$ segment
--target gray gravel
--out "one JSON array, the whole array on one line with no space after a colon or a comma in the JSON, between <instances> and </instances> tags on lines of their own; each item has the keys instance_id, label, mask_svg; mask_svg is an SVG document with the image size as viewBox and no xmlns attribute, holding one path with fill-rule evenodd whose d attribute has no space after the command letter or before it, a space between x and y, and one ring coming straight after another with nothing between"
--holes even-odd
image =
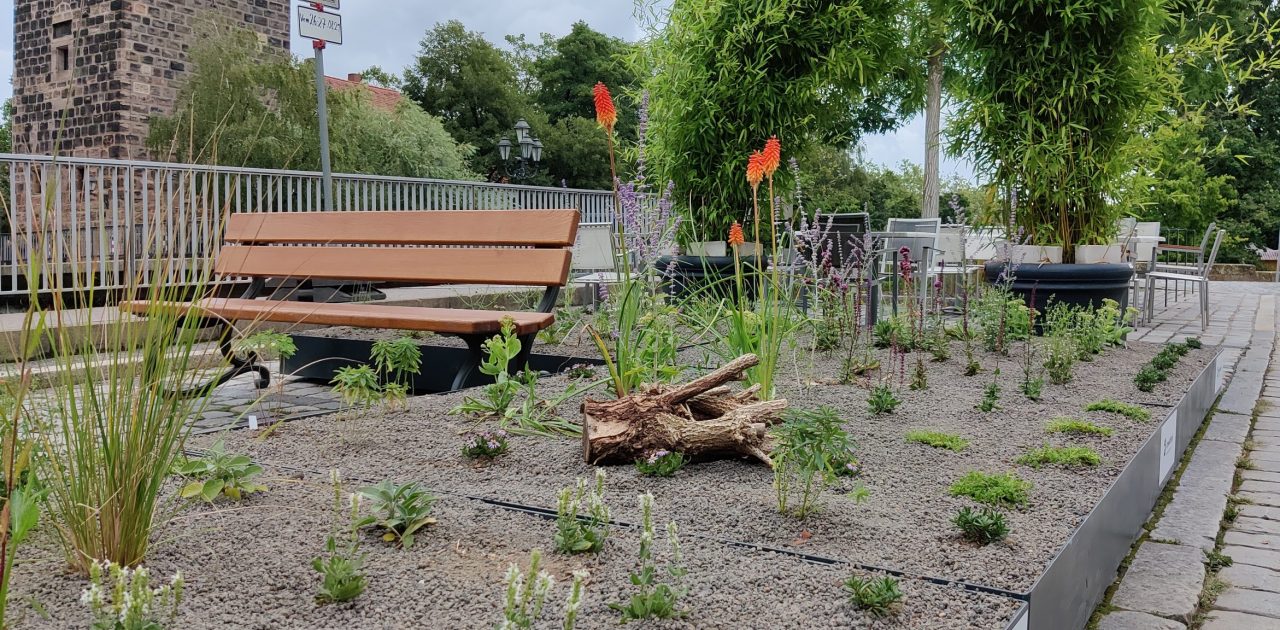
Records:
<instances>
[{"instance_id":1,"label":"gray gravel","mask_svg":"<svg viewBox=\"0 0 1280 630\"><path fill-rule=\"evenodd\" d=\"M630 466L611 467L610 493L626 499L646 489L656 495L662 518L676 517L684 528L728 539L791 549L808 532L801 551L832 558L1020 591L1027 590L1136 451L1158 426L1104 413L1084 413L1083 405L1104 397L1133 402L1172 404L1213 354L1208 348L1188 355L1152 395L1136 391L1129 376L1159 348L1136 343L1132 349L1111 351L1093 362L1078 364L1075 381L1066 386L1046 385L1042 402L1028 401L1018 393L1019 370L1007 358L1001 370L1002 410L985 414L973 408L993 373L964 378L957 359L930 366L930 389L920 392L902 391L903 404L893 415L874 417L865 410L866 385L824 385L800 388L812 376L786 374L780 387L795 407L831 406L839 410L858 448L870 497L860 505L845 496L855 482L846 479L825 494L823 511L802 522L776 514L771 472L746 460L692 464L672 479L643 479ZM251 453L256 459L320 470L335 467L363 476L419 480L434 488L552 508L557 490L592 472L582 461L577 440L528 437L514 438L512 452L487 466L476 466L459 455L462 433L479 426L471 420L447 415L465 393L415 398L406 412L376 412L348 420L322 418L291 424L261 444L242 433L231 435L228 446ZM1012 471L1034 483L1028 507L1007 512L1012 532L1006 543L979 548L958 539L949 519L970 501L947 496L949 484L969 470ZM1098 450L1104 464L1091 470L1034 469L1014 463L1026 450L1045 445L1086 444ZM971 440L968 449L959 454L904 442L905 432L919 427L958 434ZM1111 438L1048 435L1043 424L1058 416L1076 416L1116 430ZM614 513L618 518L633 522L639 517L629 500L620 499ZM563 390L567 381L559 377L540 381L547 394ZM568 418L579 418L576 400L559 409ZM818 359L816 370L822 375L836 359ZM984 365L994 366L994 357L983 356ZM1149 406L1158 419L1166 410Z\"/></svg>"},{"instance_id":2,"label":"gray gravel","mask_svg":"<svg viewBox=\"0 0 1280 630\"><path fill-rule=\"evenodd\" d=\"M614 528L600 556L561 556L551 552L552 522L446 495L437 504L438 524L430 527L411 550L398 550L366 534L368 586L365 595L350 604L319 606L311 599L320 579L308 566L336 521L327 476L268 469L265 476L271 490L239 504L190 507L157 532L148 563L154 574L167 576L180 569L187 579L186 598L174 627L195 630L222 628L270 629L293 628L492 628L500 618L504 574L512 561L526 567L530 548L548 549L545 565L559 583L540 628L558 628L571 571L585 568L590 574L578 628L617 628L619 616L607 607L632 593L627 577L635 562L639 539L634 529ZM902 581L903 603L891 617L877 621L849 605L840 585L851 570L814 565L774 554L738 550L685 535L684 546L688 616L681 620L632 624L640 628L948 628L1004 628L1017 608L1014 601L909 579ZM60 573L62 564L55 550L47 549L19 567L14 583L15 608L28 611L15 627L36 629L83 627L89 618L77 600L84 582ZM38 601L51 616L46 620L29 612L30 601ZM665 543L659 544L661 562L668 560ZM635 498L618 496L617 503L633 503Z\"/></svg>"}]
</instances>

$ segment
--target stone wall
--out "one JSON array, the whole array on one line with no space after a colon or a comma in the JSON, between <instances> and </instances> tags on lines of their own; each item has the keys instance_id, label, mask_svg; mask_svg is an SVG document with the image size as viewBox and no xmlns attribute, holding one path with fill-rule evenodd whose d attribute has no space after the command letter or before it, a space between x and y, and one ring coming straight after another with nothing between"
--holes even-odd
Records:
<instances>
[{"instance_id":1,"label":"stone wall","mask_svg":"<svg viewBox=\"0 0 1280 630\"><path fill-rule=\"evenodd\" d=\"M204 26L220 20L254 29L266 46L288 50L290 37L290 3L285 0L15 0L14 115L14 152L103 158L144 159L150 157L144 145L150 116L170 113L187 67L187 51Z\"/></svg>"}]
</instances>

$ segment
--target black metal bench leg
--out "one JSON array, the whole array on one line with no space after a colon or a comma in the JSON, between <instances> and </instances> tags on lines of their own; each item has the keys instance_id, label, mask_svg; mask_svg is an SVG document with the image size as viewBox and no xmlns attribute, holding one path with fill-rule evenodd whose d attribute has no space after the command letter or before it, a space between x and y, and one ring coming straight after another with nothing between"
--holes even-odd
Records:
<instances>
[{"instance_id":1,"label":"black metal bench leg","mask_svg":"<svg viewBox=\"0 0 1280 630\"><path fill-rule=\"evenodd\" d=\"M219 351L229 362L229 367L216 377L202 384L184 389L165 391L166 394L184 398L189 398L207 395L215 388L242 374L252 372L256 373L255 384L256 389L266 389L270 383L270 370L265 366L260 364L256 353L250 353L243 359L235 355L232 345L233 327L225 323L219 335ZM143 359L150 364L143 369L149 379L162 378L156 372L151 357Z\"/></svg>"},{"instance_id":2,"label":"black metal bench leg","mask_svg":"<svg viewBox=\"0 0 1280 630\"><path fill-rule=\"evenodd\" d=\"M484 335L465 335L460 337L466 342L468 349L468 354L459 368L450 387L450 391L456 391L463 388L477 371L484 354L483 344L486 338Z\"/></svg>"}]
</instances>

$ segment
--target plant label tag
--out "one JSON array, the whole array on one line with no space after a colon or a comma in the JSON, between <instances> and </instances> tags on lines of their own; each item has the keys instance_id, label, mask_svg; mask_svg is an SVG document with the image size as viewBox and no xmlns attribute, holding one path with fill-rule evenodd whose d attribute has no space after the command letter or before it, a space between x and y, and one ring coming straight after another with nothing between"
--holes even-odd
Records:
<instances>
[{"instance_id":1,"label":"plant label tag","mask_svg":"<svg viewBox=\"0 0 1280 630\"><path fill-rule=\"evenodd\" d=\"M258 424L258 419L256 415L248 415L248 429L253 430L257 430L259 425Z\"/></svg>"},{"instance_id":2,"label":"plant label tag","mask_svg":"<svg viewBox=\"0 0 1280 630\"><path fill-rule=\"evenodd\" d=\"M1159 461L1160 469L1159 482L1162 487L1169 477L1176 462L1177 426L1178 411L1176 407L1173 412L1166 420L1161 427L1160 434L1160 456Z\"/></svg>"}]
</instances>

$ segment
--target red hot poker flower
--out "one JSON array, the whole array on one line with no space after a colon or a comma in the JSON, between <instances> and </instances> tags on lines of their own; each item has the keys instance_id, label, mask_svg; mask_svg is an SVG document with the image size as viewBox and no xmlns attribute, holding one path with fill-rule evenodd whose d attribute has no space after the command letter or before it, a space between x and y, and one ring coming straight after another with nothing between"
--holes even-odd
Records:
<instances>
[{"instance_id":1,"label":"red hot poker flower","mask_svg":"<svg viewBox=\"0 0 1280 630\"><path fill-rule=\"evenodd\" d=\"M728 245L735 247L745 243L745 236L741 225L735 220L730 228L728 236Z\"/></svg>"},{"instance_id":2,"label":"red hot poker flower","mask_svg":"<svg viewBox=\"0 0 1280 630\"><path fill-rule=\"evenodd\" d=\"M611 95L606 85L601 82L597 82L593 88L593 94L597 121L607 132L612 133L617 120L617 115Z\"/></svg>"},{"instance_id":3,"label":"red hot poker flower","mask_svg":"<svg viewBox=\"0 0 1280 630\"><path fill-rule=\"evenodd\" d=\"M763 150L763 160L764 174L771 177L778 168L780 164L781 152L781 146L776 134L767 141Z\"/></svg>"},{"instance_id":4,"label":"red hot poker flower","mask_svg":"<svg viewBox=\"0 0 1280 630\"><path fill-rule=\"evenodd\" d=\"M750 156L747 164L746 179L753 189L759 186L764 177L765 171L763 154L759 151L755 151Z\"/></svg>"}]
</instances>

